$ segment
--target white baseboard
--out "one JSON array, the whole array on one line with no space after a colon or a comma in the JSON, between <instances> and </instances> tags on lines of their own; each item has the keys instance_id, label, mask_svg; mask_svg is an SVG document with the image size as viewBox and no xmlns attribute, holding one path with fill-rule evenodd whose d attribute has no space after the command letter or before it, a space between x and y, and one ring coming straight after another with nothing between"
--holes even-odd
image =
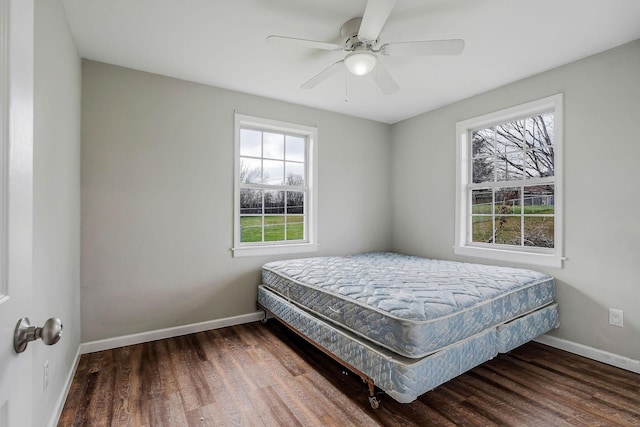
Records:
<instances>
[{"instance_id":1,"label":"white baseboard","mask_svg":"<svg viewBox=\"0 0 640 427\"><path fill-rule=\"evenodd\" d=\"M582 356L623 369L640 374L640 361L611 353L573 342L547 335L543 335L533 340L535 341L544 344Z\"/></svg>"},{"instance_id":2,"label":"white baseboard","mask_svg":"<svg viewBox=\"0 0 640 427\"><path fill-rule=\"evenodd\" d=\"M263 320L265 314L262 310L257 312L220 319L181 326L151 331L112 338L82 343L79 349L80 354L84 354L152 341L156 340L169 338L215 329Z\"/></svg>"},{"instance_id":3,"label":"white baseboard","mask_svg":"<svg viewBox=\"0 0 640 427\"><path fill-rule=\"evenodd\" d=\"M80 348L78 348L75 357L74 361L67 375L66 380L65 386L62 392L58 398L55 405L54 409L55 409L47 425L49 427L54 427L58 425L59 419L63 409L71 387L74 376L78 366L81 354L80 352Z\"/></svg>"}]
</instances>

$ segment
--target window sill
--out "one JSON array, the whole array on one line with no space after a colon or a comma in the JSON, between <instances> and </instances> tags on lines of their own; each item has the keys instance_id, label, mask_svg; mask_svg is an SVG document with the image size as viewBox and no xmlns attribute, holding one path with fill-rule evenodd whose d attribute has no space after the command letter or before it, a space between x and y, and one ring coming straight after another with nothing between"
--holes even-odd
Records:
<instances>
[{"instance_id":1,"label":"window sill","mask_svg":"<svg viewBox=\"0 0 640 427\"><path fill-rule=\"evenodd\" d=\"M454 253L457 255L476 257L498 261L502 261L548 267L562 268L565 258L556 254L525 252L482 247L464 246L454 246Z\"/></svg>"},{"instance_id":2,"label":"window sill","mask_svg":"<svg viewBox=\"0 0 640 427\"><path fill-rule=\"evenodd\" d=\"M232 247L233 257L261 256L274 255L281 255L301 253L310 252L314 252L318 250L318 244L312 243L302 243L298 244L277 245L245 246L233 248Z\"/></svg>"}]
</instances>

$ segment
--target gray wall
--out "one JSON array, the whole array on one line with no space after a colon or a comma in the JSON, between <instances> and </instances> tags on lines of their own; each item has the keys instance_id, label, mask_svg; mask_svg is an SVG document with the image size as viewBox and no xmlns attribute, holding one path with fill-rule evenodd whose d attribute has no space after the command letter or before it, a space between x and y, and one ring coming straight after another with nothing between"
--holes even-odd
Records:
<instances>
[{"instance_id":1,"label":"gray wall","mask_svg":"<svg viewBox=\"0 0 640 427\"><path fill-rule=\"evenodd\" d=\"M564 269L545 269L557 278L557 299L560 304L561 328L551 333L557 337L634 359L640 360L640 199L638 170L640 151L637 124L640 117L640 40L465 100L394 125L392 129L392 248L400 252L447 259L463 259L454 256L455 134L455 122L561 92L565 93L565 152L565 255L569 258ZM624 329L608 325L608 307L624 309Z\"/></svg>"},{"instance_id":2,"label":"gray wall","mask_svg":"<svg viewBox=\"0 0 640 427\"><path fill-rule=\"evenodd\" d=\"M383 124L90 61L84 61L82 89L82 338L83 342L205 321L254 312L261 265L273 258L264 257L232 258L234 109L244 114L308 125L317 125L319 132L318 231L320 251L309 255L343 254L355 252L387 249L390 229L389 190L391 128Z\"/></svg>"},{"instance_id":3,"label":"gray wall","mask_svg":"<svg viewBox=\"0 0 640 427\"><path fill-rule=\"evenodd\" d=\"M27 313L34 324L42 325L48 317L60 317L64 324L63 337L59 343L50 347L39 344L30 345L28 349L33 354L32 389L33 425L41 426L46 424L65 388L67 376L71 370L80 342L80 115L81 63L68 27L61 0L35 0L34 149L33 284L33 305L31 313ZM43 365L48 359L50 376L48 390L43 393Z\"/></svg>"},{"instance_id":4,"label":"gray wall","mask_svg":"<svg viewBox=\"0 0 640 427\"><path fill-rule=\"evenodd\" d=\"M386 249L446 259L465 259L454 256L455 122L561 92L565 93L565 255L569 258L563 269L545 269L557 278L562 327L552 333L557 337L639 360L640 298L640 222L635 218L640 207L635 169L640 158L640 146L634 124L640 112L640 40L390 126L369 121L89 61L83 62L82 109L82 341L88 341L249 313L255 310L256 285L260 282L259 268L269 257L232 259L233 137L233 112L319 126L319 255ZM608 306L625 310L625 328L608 326Z\"/></svg>"}]
</instances>

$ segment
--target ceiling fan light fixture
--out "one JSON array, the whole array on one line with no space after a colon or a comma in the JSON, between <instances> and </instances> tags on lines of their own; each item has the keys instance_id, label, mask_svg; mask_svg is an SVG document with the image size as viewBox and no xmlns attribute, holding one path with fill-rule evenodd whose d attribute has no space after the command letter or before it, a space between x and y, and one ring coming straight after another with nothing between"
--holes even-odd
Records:
<instances>
[{"instance_id":1,"label":"ceiling fan light fixture","mask_svg":"<svg viewBox=\"0 0 640 427\"><path fill-rule=\"evenodd\" d=\"M370 52L364 51L355 51L350 53L345 57L344 62L347 69L353 74L358 76L362 76L368 74L374 69L377 64L377 59L376 55Z\"/></svg>"}]
</instances>

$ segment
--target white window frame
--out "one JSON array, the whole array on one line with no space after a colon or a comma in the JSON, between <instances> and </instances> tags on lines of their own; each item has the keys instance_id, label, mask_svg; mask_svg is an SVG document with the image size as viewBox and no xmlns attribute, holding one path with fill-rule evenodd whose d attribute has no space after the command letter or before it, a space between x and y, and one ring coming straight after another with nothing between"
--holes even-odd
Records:
<instances>
[{"instance_id":1,"label":"white window frame","mask_svg":"<svg viewBox=\"0 0 640 427\"><path fill-rule=\"evenodd\" d=\"M456 204L455 209L456 221L454 253L458 255L477 257L494 260L561 268L564 259L563 250L563 94L556 95L462 121L456 123ZM472 162L471 135L472 131L550 111L554 113L554 248L516 247L473 243L471 237L471 192L468 186L472 179Z\"/></svg>"},{"instance_id":2,"label":"white window frame","mask_svg":"<svg viewBox=\"0 0 640 427\"><path fill-rule=\"evenodd\" d=\"M234 200L234 240L232 250L234 257L275 255L292 254L317 251L317 153L318 131L317 127L307 126L235 113L235 129ZM307 188L307 194L305 200L305 222L304 226L306 238L302 241L285 242L287 241L248 243L241 243L240 212L240 134L241 128L251 128L264 131L272 131L299 135L305 137L306 141L305 159L306 169L305 183Z\"/></svg>"}]
</instances>

